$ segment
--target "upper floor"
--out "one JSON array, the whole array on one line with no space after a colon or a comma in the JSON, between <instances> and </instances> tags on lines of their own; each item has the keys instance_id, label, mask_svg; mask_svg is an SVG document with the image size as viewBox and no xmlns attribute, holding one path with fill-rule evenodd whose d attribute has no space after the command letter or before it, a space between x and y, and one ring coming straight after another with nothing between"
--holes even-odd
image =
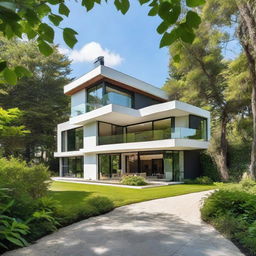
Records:
<instances>
[{"instance_id":1,"label":"upper floor","mask_svg":"<svg viewBox=\"0 0 256 256\"><path fill-rule=\"evenodd\" d=\"M104 150L109 152L115 148L121 151L137 149L160 148L164 147L169 148L207 148L210 137L210 113L207 111L189 104L178 101L168 101L168 97L164 91L156 87L100 64L95 69L69 84L64 87L64 92L71 97L71 116L68 122L58 125L58 147L57 152L63 152L67 155L71 152L75 152L80 154L88 152L103 152Z\"/></svg>"},{"instance_id":2,"label":"upper floor","mask_svg":"<svg viewBox=\"0 0 256 256\"><path fill-rule=\"evenodd\" d=\"M109 104L113 104L135 109L140 109L152 105L165 102L168 100L167 94L162 90L149 84L125 74L110 68L103 65L98 65L97 67L83 76L70 83L64 87L64 94L71 96L71 118L91 111Z\"/></svg>"}]
</instances>

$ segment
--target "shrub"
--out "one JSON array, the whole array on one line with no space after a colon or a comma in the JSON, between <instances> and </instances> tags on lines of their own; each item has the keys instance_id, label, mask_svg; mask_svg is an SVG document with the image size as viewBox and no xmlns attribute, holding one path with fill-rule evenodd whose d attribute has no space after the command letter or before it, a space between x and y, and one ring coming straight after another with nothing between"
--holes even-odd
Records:
<instances>
[{"instance_id":1,"label":"shrub","mask_svg":"<svg viewBox=\"0 0 256 256\"><path fill-rule=\"evenodd\" d=\"M140 176L134 176L128 175L130 176L124 176L121 181L121 183L125 185L138 186L146 185L147 184L144 178Z\"/></svg>"},{"instance_id":2,"label":"shrub","mask_svg":"<svg viewBox=\"0 0 256 256\"><path fill-rule=\"evenodd\" d=\"M241 181L239 183L242 187L245 190L249 190L254 187L256 186L256 182L253 180L251 178L248 174L249 173L245 172L242 177Z\"/></svg>"},{"instance_id":3,"label":"shrub","mask_svg":"<svg viewBox=\"0 0 256 256\"><path fill-rule=\"evenodd\" d=\"M185 179L184 182L186 184L198 184L207 185L211 185L213 184L213 180L210 178L206 176L201 176L203 177L199 177L193 180L194 179Z\"/></svg>"},{"instance_id":4,"label":"shrub","mask_svg":"<svg viewBox=\"0 0 256 256\"><path fill-rule=\"evenodd\" d=\"M59 211L57 215L60 219L61 226L62 225L67 225L77 221L101 214L106 213L114 209L114 205L112 201L106 197L96 196L85 201L84 205L81 205L81 204L71 208L59 209Z\"/></svg>"},{"instance_id":5,"label":"shrub","mask_svg":"<svg viewBox=\"0 0 256 256\"><path fill-rule=\"evenodd\" d=\"M0 186L12 189L13 196L17 201L22 196L27 198L34 199L33 200L46 195L48 188L50 184L50 174L48 170L45 166L41 164L37 165L34 164L28 165L23 161L13 158L9 160L4 158L0 158Z\"/></svg>"},{"instance_id":6,"label":"shrub","mask_svg":"<svg viewBox=\"0 0 256 256\"><path fill-rule=\"evenodd\" d=\"M255 218L256 214L256 195L249 193L245 192L241 184L236 186L232 185L233 186L224 187L210 195L204 202L203 206L201 209L201 215L202 219L212 224L221 232L233 240L234 240L243 248L247 250L252 254L249 255L256 255L256 222Z\"/></svg>"},{"instance_id":7,"label":"shrub","mask_svg":"<svg viewBox=\"0 0 256 256\"><path fill-rule=\"evenodd\" d=\"M13 245L18 246L26 246L27 242L24 238L24 237L29 231L29 227L24 223L20 220L17 220L11 215L10 210L15 201L11 199L11 197L7 193L11 190L1 188L0 190L0 252L2 252L1 247L7 249L11 246Z\"/></svg>"},{"instance_id":8,"label":"shrub","mask_svg":"<svg viewBox=\"0 0 256 256\"><path fill-rule=\"evenodd\" d=\"M212 158L209 154L205 152L201 152L200 157L200 162L202 169L202 175L210 178L214 181L220 181L221 179L216 165Z\"/></svg>"}]
</instances>

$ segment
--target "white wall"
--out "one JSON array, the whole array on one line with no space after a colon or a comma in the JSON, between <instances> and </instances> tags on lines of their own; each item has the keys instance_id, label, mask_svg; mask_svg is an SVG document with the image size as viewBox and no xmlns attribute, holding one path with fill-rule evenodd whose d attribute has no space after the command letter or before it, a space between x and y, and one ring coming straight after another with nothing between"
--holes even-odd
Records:
<instances>
[{"instance_id":1,"label":"white wall","mask_svg":"<svg viewBox=\"0 0 256 256\"><path fill-rule=\"evenodd\" d=\"M91 122L93 123L86 124L84 127L84 148L93 147L97 146L97 139L98 129L97 122Z\"/></svg>"},{"instance_id":2,"label":"white wall","mask_svg":"<svg viewBox=\"0 0 256 256\"><path fill-rule=\"evenodd\" d=\"M98 175L98 164L97 155L94 153L88 153L84 155L84 179L95 180L97 180ZM91 122L93 123L86 124L84 127L84 148L87 148L89 144L90 145L96 146L97 144L97 137L98 129L97 122Z\"/></svg>"},{"instance_id":3,"label":"white wall","mask_svg":"<svg viewBox=\"0 0 256 256\"><path fill-rule=\"evenodd\" d=\"M98 163L97 156L96 154L85 154L84 157L84 179L93 180L97 180L98 166L97 167Z\"/></svg>"},{"instance_id":4,"label":"white wall","mask_svg":"<svg viewBox=\"0 0 256 256\"><path fill-rule=\"evenodd\" d=\"M86 93L85 89L82 89L71 96L71 116L77 116L74 114L74 110L78 110L79 109L83 110L83 109L85 110L86 97Z\"/></svg>"}]
</instances>

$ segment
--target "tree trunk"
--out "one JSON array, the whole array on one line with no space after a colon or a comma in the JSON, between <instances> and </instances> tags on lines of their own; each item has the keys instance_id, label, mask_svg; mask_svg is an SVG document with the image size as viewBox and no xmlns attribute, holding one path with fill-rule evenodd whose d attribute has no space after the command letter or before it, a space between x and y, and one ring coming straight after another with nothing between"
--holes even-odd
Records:
<instances>
[{"instance_id":1,"label":"tree trunk","mask_svg":"<svg viewBox=\"0 0 256 256\"><path fill-rule=\"evenodd\" d=\"M252 55L250 49L249 45L244 42L242 42L242 44L246 54L249 66L250 73L252 82L252 86L251 105L252 110L253 126L253 139L251 149L251 161L249 170L251 177L255 179L256 175L256 65L255 60Z\"/></svg>"},{"instance_id":2,"label":"tree trunk","mask_svg":"<svg viewBox=\"0 0 256 256\"><path fill-rule=\"evenodd\" d=\"M248 42L254 53L254 58L256 58L256 17L254 13L256 10L255 4L254 1L244 1L238 0L236 1L239 12L240 18L242 20L243 24L247 28L246 31L248 35Z\"/></svg>"},{"instance_id":3,"label":"tree trunk","mask_svg":"<svg viewBox=\"0 0 256 256\"><path fill-rule=\"evenodd\" d=\"M218 160L218 164L220 173L223 180L226 181L230 178L229 177L227 165L227 146L226 129L227 124L228 120L226 112L224 111L221 122L221 137L219 154L217 158Z\"/></svg>"},{"instance_id":4,"label":"tree trunk","mask_svg":"<svg viewBox=\"0 0 256 256\"><path fill-rule=\"evenodd\" d=\"M253 139L251 147L251 161L249 169L250 175L254 180L256 176L256 19L254 14L255 10L255 3L252 1L244 1L238 0L240 1L236 1L239 10L240 18L239 31L238 35L245 52L248 61L251 78L252 82L252 86L251 105L252 109L253 129Z\"/></svg>"}]
</instances>

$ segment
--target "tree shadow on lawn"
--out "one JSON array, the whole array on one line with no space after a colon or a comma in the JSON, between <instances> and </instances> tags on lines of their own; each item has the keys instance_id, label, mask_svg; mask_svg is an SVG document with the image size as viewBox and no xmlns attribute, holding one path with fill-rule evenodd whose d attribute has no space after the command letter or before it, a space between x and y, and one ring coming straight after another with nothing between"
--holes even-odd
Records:
<instances>
[{"instance_id":1,"label":"tree shadow on lawn","mask_svg":"<svg viewBox=\"0 0 256 256\"><path fill-rule=\"evenodd\" d=\"M204 256L208 255L223 256L236 256L241 255L238 251L234 249L233 245L216 232L213 228L205 224L201 225L187 222L175 215L166 213L150 213L142 211L140 212L134 212L125 207L121 207L110 213L83 221L64 228L53 234L41 239L35 244L26 248L14 251L6 255L19 256L27 255L34 256L44 256L48 255L63 256L95 256L99 255L106 256L179 256Z\"/></svg>"}]
</instances>

